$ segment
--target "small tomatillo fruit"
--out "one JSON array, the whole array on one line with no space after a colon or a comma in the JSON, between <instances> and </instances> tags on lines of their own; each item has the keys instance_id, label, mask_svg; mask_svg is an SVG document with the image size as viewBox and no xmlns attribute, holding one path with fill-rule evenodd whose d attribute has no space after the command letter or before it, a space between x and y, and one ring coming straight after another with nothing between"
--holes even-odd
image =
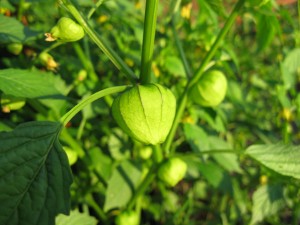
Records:
<instances>
[{"instance_id":1,"label":"small tomatillo fruit","mask_svg":"<svg viewBox=\"0 0 300 225\"><path fill-rule=\"evenodd\" d=\"M154 83L142 85L136 85L118 96L114 101L112 107L112 113L114 118L120 127L131 137L143 143L155 145L164 142L171 128L175 114L176 108L176 100L172 92L162 85Z\"/></svg>"},{"instance_id":2,"label":"small tomatillo fruit","mask_svg":"<svg viewBox=\"0 0 300 225\"><path fill-rule=\"evenodd\" d=\"M174 187L179 181L183 179L186 173L187 169L187 164L182 159L173 157L175 158L170 158L163 162L159 168L158 171L158 177L166 184L171 187Z\"/></svg>"},{"instance_id":3,"label":"small tomatillo fruit","mask_svg":"<svg viewBox=\"0 0 300 225\"><path fill-rule=\"evenodd\" d=\"M64 42L71 42L79 40L84 37L84 29L78 24L71 19L66 17L62 17L57 23L51 30L50 33L46 33L45 35L46 37L46 41L54 41L56 40Z\"/></svg>"},{"instance_id":4,"label":"small tomatillo fruit","mask_svg":"<svg viewBox=\"0 0 300 225\"><path fill-rule=\"evenodd\" d=\"M202 75L202 76L196 84L191 88L190 95L191 100L197 104L208 107L213 107L218 105L222 102L225 97L227 90L227 80L225 76L222 72L216 70L212 70Z\"/></svg>"},{"instance_id":5,"label":"small tomatillo fruit","mask_svg":"<svg viewBox=\"0 0 300 225\"><path fill-rule=\"evenodd\" d=\"M130 210L125 210L127 211L124 211L120 214L117 216L115 221L116 225L139 225L140 217L138 213L138 212Z\"/></svg>"}]
</instances>

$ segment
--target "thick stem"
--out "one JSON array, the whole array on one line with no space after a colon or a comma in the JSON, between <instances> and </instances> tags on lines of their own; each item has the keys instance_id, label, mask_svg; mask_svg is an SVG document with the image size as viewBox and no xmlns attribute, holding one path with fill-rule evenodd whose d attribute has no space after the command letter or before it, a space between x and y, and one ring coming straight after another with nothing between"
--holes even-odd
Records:
<instances>
[{"instance_id":1,"label":"thick stem","mask_svg":"<svg viewBox=\"0 0 300 225\"><path fill-rule=\"evenodd\" d=\"M170 147L176 131L178 127L186 106L188 98L188 94L189 90L200 78L205 68L212 58L223 40L224 40L225 36L229 30L232 26L235 20L238 15L238 12L242 7L245 1L246 0L239 0L235 6L229 17L226 22L223 28L220 32L218 36L210 50L206 55L202 62L202 63L196 72L194 77L188 82L184 91L180 98L178 103L176 115L170 132L163 146L163 149L165 153L169 153L170 151Z\"/></svg>"},{"instance_id":2,"label":"thick stem","mask_svg":"<svg viewBox=\"0 0 300 225\"><path fill-rule=\"evenodd\" d=\"M144 23L143 44L142 48L141 69L140 80L142 84L150 83L151 81L151 66L153 54L155 36L156 26L157 14L158 0L147 0L146 3L146 7Z\"/></svg>"},{"instance_id":3,"label":"thick stem","mask_svg":"<svg viewBox=\"0 0 300 225\"><path fill-rule=\"evenodd\" d=\"M68 0L60 0L63 4L69 11L77 21L83 28L85 31L96 45L101 49L117 68L123 72L130 80L133 84L135 84L137 79L136 75L134 73L120 57L100 36L99 34L94 31L79 12L72 3Z\"/></svg>"}]
</instances>

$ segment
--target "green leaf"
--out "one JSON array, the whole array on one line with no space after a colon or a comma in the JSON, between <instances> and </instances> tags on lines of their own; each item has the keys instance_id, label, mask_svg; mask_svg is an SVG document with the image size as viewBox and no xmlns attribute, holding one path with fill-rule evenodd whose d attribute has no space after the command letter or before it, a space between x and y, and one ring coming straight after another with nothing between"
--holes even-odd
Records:
<instances>
[{"instance_id":1,"label":"green leaf","mask_svg":"<svg viewBox=\"0 0 300 225\"><path fill-rule=\"evenodd\" d=\"M93 217L89 215L84 213L80 213L78 210L74 210L73 212L72 210L69 216L63 215L61 214L56 217L56 221L55 225L97 225L97 223L98 221Z\"/></svg>"},{"instance_id":2,"label":"green leaf","mask_svg":"<svg viewBox=\"0 0 300 225\"><path fill-rule=\"evenodd\" d=\"M207 180L212 186L216 188L219 187L224 179L223 169L214 163L210 162L206 162L208 163L202 163L198 165L201 173Z\"/></svg>"},{"instance_id":3,"label":"green leaf","mask_svg":"<svg viewBox=\"0 0 300 225\"><path fill-rule=\"evenodd\" d=\"M58 140L58 136L61 129L61 124L54 122L29 122L20 125L10 132L0 132L0 175L0 225L54 225L55 217L58 213L68 214L70 206L70 198L69 189L72 182L72 178L67 157L62 148Z\"/></svg>"},{"instance_id":4,"label":"green leaf","mask_svg":"<svg viewBox=\"0 0 300 225\"><path fill-rule=\"evenodd\" d=\"M165 62L164 65L167 71L171 74L175 76L179 76L184 77L186 76L185 73L184 67L181 60L178 58L174 56L167 56L169 57L165 58Z\"/></svg>"},{"instance_id":5,"label":"green leaf","mask_svg":"<svg viewBox=\"0 0 300 225\"><path fill-rule=\"evenodd\" d=\"M242 171L239 165L239 163L238 158L236 154L220 153L216 154L212 154L212 156L221 166L227 170L227 171L232 172L242 173ZM212 148L212 153L215 149L216 151L221 150L231 150L232 148L229 144L222 139L218 137L210 136L209 138L210 146L211 150Z\"/></svg>"},{"instance_id":6,"label":"green leaf","mask_svg":"<svg viewBox=\"0 0 300 225\"><path fill-rule=\"evenodd\" d=\"M265 185L260 187L255 191L253 195L253 199L252 216L250 224L255 224L261 221L265 218L269 216L277 214L280 209L283 208L284 204L283 188L279 185Z\"/></svg>"},{"instance_id":7,"label":"green leaf","mask_svg":"<svg viewBox=\"0 0 300 225\"><path fill-rule=\"evenodd\" d=\"M135 190L135 188L139 182L141 177L141 170L135 165L131 162L127 161L123 161L118 167L116 167L108 183L105 202L104 207L104 212L117 207L122 207L126 205L132 196Z\"/></svg>"},{"instance_id":8,"label":"green leaf","mask_svg":"<svg viewBox=\"0 0 300 225\"><path fill-rule=\"evenodd\" d=\"M297 77L297 73L300 69L300 64L299 60L300 56L300 48L297 48L288 53L286 57L281 65L281 69L282 77L284 84L285 88L288 89L293 88L296 83Z\"/></svg>"},{"instance_id":9,"label":"green leaf","mask_svg":"<svg viewBox=\"0 0 300 225\"><path fill-rule=\"evenodd\" d=\"M218 14L224 16L225 14L223 2L222 0L205 0L205 1L213 10L214 11Z\"/></svg>"},{"instance_id":10,"label":"green leaf","mask_svg":"<svg viewBox=\"0 0 300 225\"><path fill-rule=\"evenodd\" d=\"M202 128L196 125L191 124L189 123L185 123L184 126L184 133L187 140L189 144L194 152L200 152L209 148L208 136Z\"/></svg>"},{"instance_id":11,"label":"green leaf","mask_svg":"<svg viewBox=\"0 0 300 225\"><path fill-rule=\"evenodd\" d=\"M258 161L262 164L279 173L283 175L290 176L295 178L300 179L300 146L285 145L280 143L279 144L263 145L255 145L251 146L246 150L246 154L247 154Z\"/></svg>"},{"instance_id":12,"label":"green leaf","mask_svg":"<svg viewBox=\"0 0 300 225\"><path fill-rule=\"evenodd\" d=\"M58 80L53 74L40 71L33 71L17 69L5 69L0 71L0 88L4 93L8 95L12 95L17 97L32 98L41 98L58 97L62 97L60 92L56 88Z\"/></svg>"},{"instance_id":13,"label":"green leaf","mask_svg":"<svg viewBox=\"0 0 300 225\"><path fill-rule=\"evenodd\" d=\"M274 38L276 33L281 32L277 29L281 29L278 27L280 27L277 19L275 15L271 11L271 7L264 7L264 10L268 11L257 15L257 33L256 37L258 45L257 47L257 51L259 52L267 48L272 42Z\"/></svg>"},{"instance_id":14,"label":"green leaf","mask_svg":"<svg viewBox=\"0 0 300 225\"><path fill-rule=\"evenodd\" d=\"M24 26L21 22L14 18L3 16L5 15L0 14L0 43L23 43L27 40L32 37L37 36L38 33L33 31L29 30L29 28Z\"/></svg>"},{"instance_id":15,"label":"green leaf","mask_svg":"<svg viewBox=\"0 0 300 225\"><path fill-rule=\"evenodd\" d=\"M230 175L225 171L218 165L213 162L208 161L204 163L203 162L198 165L198 168L201 173L206 179L210 185L211 185L215 188L217 188L224 193L228 193L232 194L232 187Z\"/></svg>"}]
</instances>

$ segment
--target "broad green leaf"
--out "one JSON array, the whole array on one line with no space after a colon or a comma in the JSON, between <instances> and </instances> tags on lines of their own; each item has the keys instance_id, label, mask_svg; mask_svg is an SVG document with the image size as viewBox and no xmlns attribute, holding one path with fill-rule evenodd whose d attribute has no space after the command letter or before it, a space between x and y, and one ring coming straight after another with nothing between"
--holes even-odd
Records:
<instances>
[{"instance_id":1,"label":"broad green leaf","mask_svg":"<svg viewBox=\"0 0 300 225\"><path fill-rule=\"evenodd\" d=\"M217 188L225 193L232 193L232 186L230 177L228 173L222 168L218 165L213 162L209 162L209 161L205 163L200 163L198 166L199 170L203 176L207 179L208 183L212 185L215 188Z\"/></svg>"},{"instance_id":2,"label":"broad green leaf","mask_svg":"<svg viewBox=\"0 0 300 225\"><path fill-rule=\"evenodd\" d=\"M135 190L135 188L139 182L141 177L141 170L137 166L132 163L134 162L127 161L123 161L113 172L112 176L108 182L108 186L107 189L105 202L104 207L104 212L114 208L121 207L125 206L128 202L132 196Z\"/></svg>"},{"instance_id":3,"label":"broad green leaf","mask_svg":"<svg viewBox=\"0 0 300 225\"><path fill-rule=\"evenodd\" d=\"M33 71L17 69L5 69L0 71L0 88L4 93L8 95L12 95L17 97L32 98L54 98L62 97L61 93L57 90L55 86L56 86L57 80L53 74L40 71Z\"/></svg>"},{"instance_id":4,"label":"broad green leaf","mask_svg":"<svg viewBox=\"0 0 300 225\"><path fill-rule=\"evenodd\" d=\"M101 149L94 147L96 148L89 149L87 157L88 157L89 161L89 166L93 169L97 171L102 177L107 182L110 177L112 172L112 164L113 164L112 160L108 155L103 153L101 150Z\"/></svg>"},{"instance_id":5,"label":"broad green leaf","mask_svg":"<svg viewBox=\"0 0 300 225\"><path fill-rule=\"evenodd\" d=\"M184 67L181 60L178 58L174 56L167 56L169 57L165 58L165 62L164 65L167 71L171 74L175 76L179 76L184 77L186 76L185 73Z\"/></svg>"},{"instance_id":6,"label":"broad green leaf","mask_svg":"<svg viewBox=\"0 0 300 225\"><path fill-rule=\"evenodd\" d=\"M130 154L130 152L126 145L124 145L124 144L128 138L128 137L121 129L117 128L113 129L109 137L108 144L109 150L112 157L117 160L122 160L128 158Z\"/></svg>"},{"instance_id":7,"label":"broad green leaf","mask_svg":"<svg viewBox=\"0 0 300 225\"><path fill-rule=\"evenodd\" d=\"M189 144L195 153L196 152L200 152L203 150L207 150L209 147L208 137L204 130L200 127L199 126L188 123L185 123L184 126L184 134Z\"/></svg>"},{"instance_id":8,"label":"broad green leaf","mask_svg":"<svg viewBox=\"0 0 300 225\"><path fill-rule=\"evenodd\" d=\"M283 175L290 176L295 178L300 179L300 147L298 146L287 145L280 143L279 144L261 145L255 145L251 146L246 150L246 154L250 155L250 156L258 161L262 164L279 173Z\"/></svg>"},{"instance_id":9,"label":"broad green leaf","mask_svg":"<svg viewBox=\"0 0 300 225\"><path fill-rule=\"evenodd\" d=\"M199 169L203 176L207 179L210 184L216 188L220 185L221 185L223 178L224 180L223 169L219 167L219 166L214 163L210 162L208 162L204 164L204 163L199 164Z\"/></svg>"},{"instance_id":10,"label":"broad green leaf","mask_svg":"<svg viewBox=\"0 0 300 225\"><path fill-rule=\"evenodd\" d=\"M256 37L257 41L258 44L257 49L258 52L262 51L268 47L272 42L275 36L275 34L281 32L277 29L281 29L279 27L278 21L275 15L271 11L271 7L267 6L262 8L265 8L263 9L272 13L261 13L257 15L257 33Z\"/></svg>"},{"instance_id":11,"label":"broad green leaf","mask_svg":"<svg viewBox=\"0 0 300 225\"><path fill-rule=\"evenodd\" d=\"M56 221L55 225L97 225L97 223L98 221L93 217L89 215L84 213L80 213L78 210L73 210L75 211L71 211L70 215L68 216L61 214L56 217Z\"/></svg>"},{"instance_id":12,"label":"broad green leaf","mask_svg":"<svg viewBox=\"0 0 300 225\"><path fill-rule=\"evenodd\" d=\"M260 187L254 192L253 197L252 216L250 224L255 224L261 221L266 217L274 215L278 213L280 209L284 207L284 199L282 186L276 185L265 185Z\"/></svg>"},{"instance_id":13,"label":"broad green leaf","mask_svg":"<svg viewBox=\"0 0 300 225\"><path fill-rule=\"evenodd\" d=\"M61 123L47 122L29 122L20 125L10 132L1 132L0 137L0 225L54 225L55 216L60 213L68 214L70 206L70 198L69 189L72 182L72 178L67 157L62 148L58 140L58 136L61 129Z\"/></svg>"},{"instance_id":14,"label":"broad green leaf","mask_svg":"<svg viewBox=\"0 0 300 225\"><path fill-rule=\"evenodd\" d=\"M300 69L300 48L297 48L288 53L281 66L282 80L283 78L285 88L288 89L293 88L296 83L297 77L297 73Z\"/></svg>"},{"instance_id":15,"label":"broad green leaf","mask_svg":"<svg viewBox=\"0 0 300 225\"><path fill-rule=\"evenodd\" d=\"M23 43L31 37L37 36L37 32L30 31L29 28L24 26L21 22L16 19L11 17L7 17L1 14L0 15L0 43Z\"/></svg>"}]
</instances>

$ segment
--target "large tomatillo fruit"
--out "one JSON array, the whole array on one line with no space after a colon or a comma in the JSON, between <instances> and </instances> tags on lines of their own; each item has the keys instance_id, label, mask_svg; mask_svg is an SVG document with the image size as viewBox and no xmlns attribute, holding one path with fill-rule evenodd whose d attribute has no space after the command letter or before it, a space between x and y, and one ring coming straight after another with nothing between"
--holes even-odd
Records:
<instances>
[{"instance_id":1,"label":"large tomatillo fruit","mask_svg":"<svg viewBox=\"0 0 300 225\"><path fill-rule=\"evenodd\" d=\"M126 91L117 97L114 101L112 107L112 114L118 124L128 135L137 140L146 144L150 144L155 145L164 142L171 128L175 114L176 108L176 100L173 94L170 90L163 86L152 82L151 84L137 85Z\"/></svg>"},{"instance_id":2,"label":"large tomatillo fruit","mask_svg":"<svg viewBox=\"0 0 300 225\"><path fill-rule=\"evenodd\" d=\"M175 158L170 158L163 162L159 168L158 171L158 177L166 184L171 187L174 187L179 181L183 179L187 171L187 164L182 159L173 157Z\"/></svg>"},{"instance_id":3,"label":"large tomatillo fruit","mask_svg":"<svg viewBox=\"0 0 300 225\"><path fill-rule=\"evenodd\" d=\"M64 42L71 42L79 40L84 37L84 29L78 24L71 19L66 17L62 17L57 23L51 30L50 33L46 33L45 35L46 37L46 41L54 41L56 40Z\"/></svg>"},{"instance_id":4,"label":"large tomatillo fruit","mask_svg":"<svg viewBox=\"0 0 300 225\"><path fill-rule=\"evenodd\" d=\"M216 70L212 70L202 75L202 76L196 84L191 88L190 95L191 100L196 103L202 106L211 107L217 106L218 105L222 102L225 97L227 90L227 80L225 76L222 72Z\"/></svg>"}]
</instances>

